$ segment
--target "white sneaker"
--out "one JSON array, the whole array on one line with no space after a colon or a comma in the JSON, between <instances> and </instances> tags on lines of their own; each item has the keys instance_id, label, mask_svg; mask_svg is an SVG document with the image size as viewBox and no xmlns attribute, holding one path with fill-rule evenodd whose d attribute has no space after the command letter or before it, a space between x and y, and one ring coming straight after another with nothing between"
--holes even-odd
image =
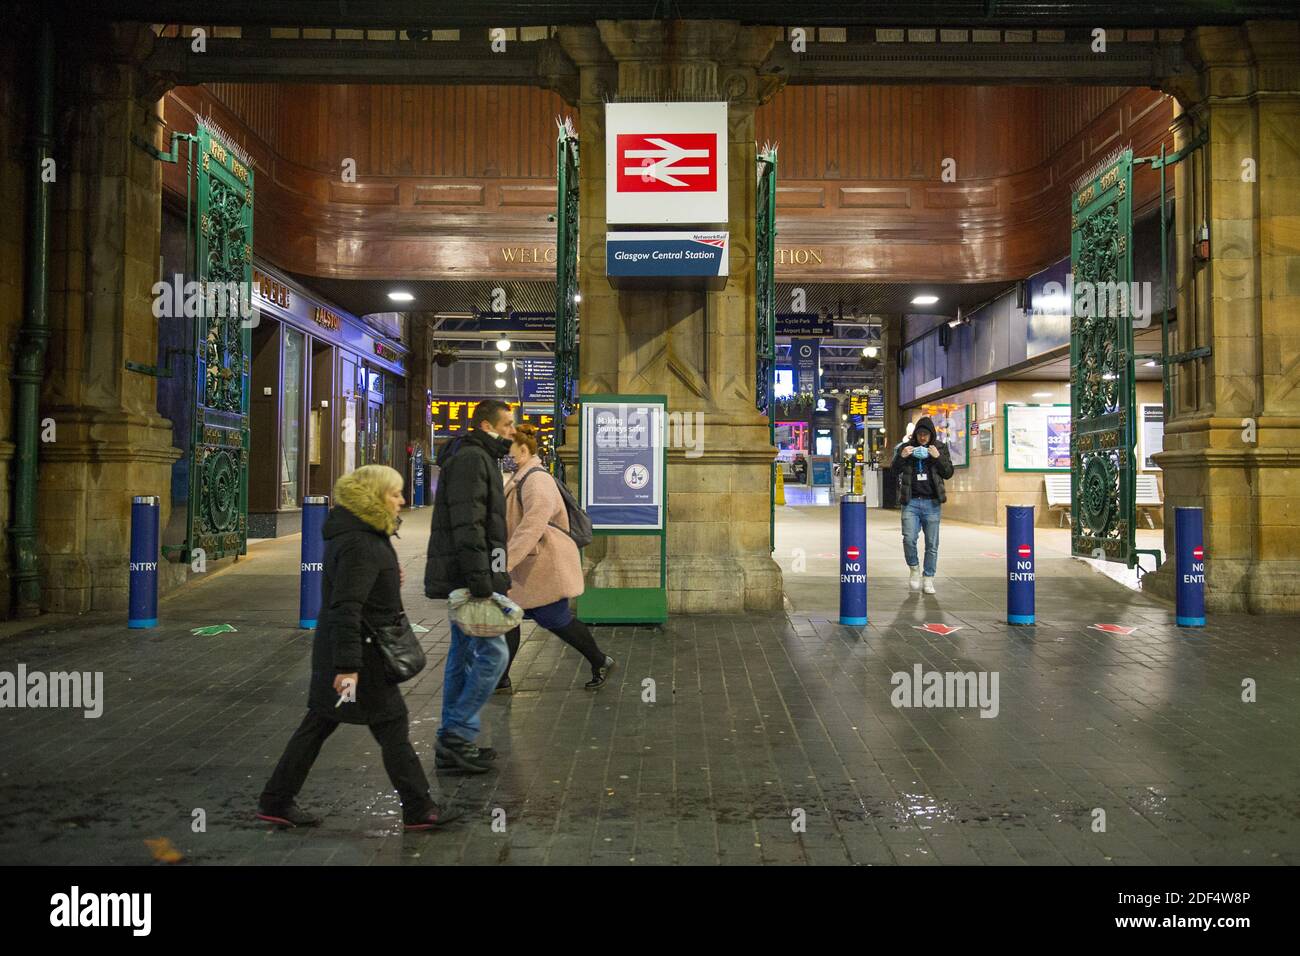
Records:
<instances>
[{"instance_id":1,"label":"white sneaker","mask_svg":"<svg viewBox=\"0 0 1300 956\"><path fill-rule=\"evenodd\" d=\"M923 591L927 594L936 594L934 579L932 576L925 576L923 583Z\"/></svg>"},{"instance_id":2,"label":"white sneaker","mask_svg":"<svg viewBox=\"0 0 1300 956\"><path fill-rule=\"evenodd\" d=\"M920 590L921 585L922 573L920 567L913 567L910 572L909 585L910 590L915 591Z\"/></svg>"}]
</instances>

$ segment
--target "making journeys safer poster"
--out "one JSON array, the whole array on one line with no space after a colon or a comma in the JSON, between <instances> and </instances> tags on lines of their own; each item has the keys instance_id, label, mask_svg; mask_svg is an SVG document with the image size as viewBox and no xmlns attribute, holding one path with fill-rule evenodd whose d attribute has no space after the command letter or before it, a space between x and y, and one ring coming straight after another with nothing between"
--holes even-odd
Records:
<instances>
[{"instance_id":1,"label":"making journeys safer poster","mask_svg":"<svg viewBox=\"0 0 1300 956\"><path fill-rule=\"evenodd\" d=\"M661 530L663 526L663 460L664 406L658 403L585 400L582 405L582 456L581 479L582 506L590 517L595 529L628 529Z\"/></svg>"}]
</instances>

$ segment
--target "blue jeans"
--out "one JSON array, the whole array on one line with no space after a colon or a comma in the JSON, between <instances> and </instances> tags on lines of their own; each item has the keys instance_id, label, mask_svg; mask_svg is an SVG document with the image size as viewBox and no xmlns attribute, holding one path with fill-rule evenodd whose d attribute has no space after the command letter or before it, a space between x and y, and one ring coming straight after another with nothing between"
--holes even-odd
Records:
<instances>
[{"instance_id":1,"label":"blue jeans","mask_svg":"<svg viewBox=\"0 0 1300 956\"><path fill-rule=\"evenodd\" d=\"M480 711L493 694L501 676L506 671L509 655L504 637L483 638L466 635L452 622L451 641L445 667L441 726L437 733L439 740L449 733L472 743L480 731Z\"/></svg>"},{"instance_id":2,"label":"blue jeans","mask_svg":"<svg viewBox=\"0 0 1300 956\"><path fill-rule=\"evenodd\" d=\"M918 567L917 538L923 529L925 538L924 575L931 578L936 574L939 542L941 504L937 499L925 497L913 497L902 509L902 530L904 554L909 568Z\"/></svg>"}]
</instances>

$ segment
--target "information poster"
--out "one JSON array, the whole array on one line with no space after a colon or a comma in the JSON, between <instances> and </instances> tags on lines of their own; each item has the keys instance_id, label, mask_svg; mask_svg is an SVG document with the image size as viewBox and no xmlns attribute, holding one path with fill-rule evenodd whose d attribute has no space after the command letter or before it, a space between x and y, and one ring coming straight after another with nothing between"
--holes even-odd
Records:
<instances>
[{"instance_id":1,"label":"information poster","mask_svg":"<svg viewBox=\"0 0 1300 956\"><path fill-rule=\"evenodd\" d=\"M1070 405L1019 405L1007 403L1004 407L1004 433L1005 467L1007 471L1070 471L1070 442L1071 426Z\"/></svg>"},{"instance_id":2,"label":"information poster","mask_svg":"<svg viewBox=\"0 0 1300 956\"><path fill-rule=\"evenodd\" d=\"M965 404L922 405L921 414L931 418L937 431L937 440L947 445L951 462L955 468L967 467L969 463L969 432L970 408Z\"/></svg>"},{"instance_id":3,"label":"information poster","mask_svg":"<svg viewBox=\"0 0 1300 956\"><path fill-rule=\"evenodd\" d=\"M791 340L791 354L794 370L794 391L798 394L819 395L820 391L819 363L820 339L812 338L797 338Z\"/></svg>"},{"instance_id":4,"label":"information poster","mask_svg":"<svg viewBox=\"0 0 1300 956\"><path fill-rule=\"evenodd\" d=\"M1141 433L1141 451L1142 471L1157 471L1161 470L1152 457L1163 450L1164 408L1162 403L1149 404L1145 403L1140 405L1142 426Z\"/></svg>"},{"instance_id":5,"label":"information poster","mask_svg":"<svg viewBox=\"0 0 1300 956\"><path fill-rule=\"evenodd\" d=\"M614 397L607 400L585 399L582 404L581 437L582 458L581 477L581 504L597 530L663 530L665 404L642 400L624 400Z\"/></svg>"}]
</instances>

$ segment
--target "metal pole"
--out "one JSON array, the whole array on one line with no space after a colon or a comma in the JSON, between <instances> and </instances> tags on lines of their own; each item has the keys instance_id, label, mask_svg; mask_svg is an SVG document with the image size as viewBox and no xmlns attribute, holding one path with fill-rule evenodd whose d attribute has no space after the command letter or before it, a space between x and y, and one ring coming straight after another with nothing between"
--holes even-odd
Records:
<instances>
[{"instance_id":1,"label":"metal pole","mask_svg":"<svg viewBox=\"0 0 1300 956\"><path fill-rule=\"evenodd\" d=\"M1161 370L1165 420L1168 421L1172 411L1169 375L1167 361L1169 352L1168 345L1169 287L1167 257L1167 232L1165 147L1162 141L1160 152L1160 253L1162 284L1162 339Z\"/></svg>"},{"instance_id":2,"label":"metal pole","mask_svg":"<svg viewBox=\"0 0 1300 956\"><path fill-rule=\"evenodd\" d=\"M50 335L48 310L50 229L50 213L53 185L47 178L53 142L54 108L54 33L49 19L41 20L35 66L35 99L31 115L30 162L28 173L28 220L25 241L25 307L12 380L16 383L15 412L14 498L13 517L9 532L13 550L15 593L14 616L29 617L39 614L42 590L37 558L37 474L40 389L45 376L45 356Z\"/></svg>"}]
</instances>

